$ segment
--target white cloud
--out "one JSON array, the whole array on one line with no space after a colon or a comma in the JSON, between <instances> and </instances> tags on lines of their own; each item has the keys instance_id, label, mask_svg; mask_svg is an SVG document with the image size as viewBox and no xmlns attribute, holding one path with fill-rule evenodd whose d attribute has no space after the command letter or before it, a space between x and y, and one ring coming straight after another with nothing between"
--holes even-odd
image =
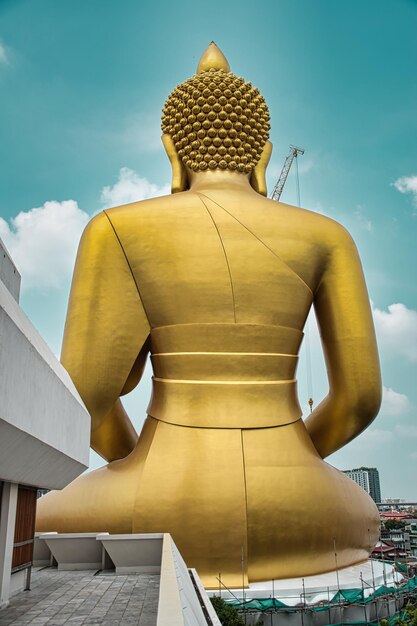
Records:
<instances>
[{"instance_id":1,"label":"white cloud","mask_svg":"<svg viewBox=\"0 0 417 626\"><path fill-rule=\"evenodd\" d=\"M389 442L394 438L393 432L389 430L380 429L376 428L369 428L361 434L355 442L358 447L372 448L387 444Z\"/></svg>"},{"instance_id":2,"label":"white cloud","mask_svg":"<svg viewBox=\"0 0 417 626\"><path fill-rule=\"evenodd\" d=\"M392 416L398 416L403 414L409 411L410 407L410 401L406 395L395 391L391 388L383 387L382 405L380 413L383 415Z\"/></svg>"},{"instance_id":3,"label":"white cloud","mask_svg":"<svg viewBox=\"0 0 417 626\"><path fill-rule=\"evenodd\" d=\"M54 201L45 202L43 206L20 213L8 223L0 217L0 235L9 251L22 277L22 285L23 289L36 287L40 288L59 287L72 271L79 239L83 229L89 218L88 214L82 211L74 200L67 200L62 202Z\"/></svg>"},{"instance_id":4,"label":"white cloud","mask_svg":"<svg viewBox=\"0 0 417 626\"><path fill-rule=\"evenodd\" d=\"M408 438L417 438L417 425L403 425L398 424L395 429L398 434L404 436Z\"/></svg>"},{"instance_id":5,"label":"white cloud","mask_svg":"<svg viewBox=\"0 0 417 626\"><path fill-rule=\"evenodd\" d=\"M402 193L411 193L413 196L413 201L417 207L417 175L413 175L411 176L404 176L397 179L393 184L398 191Z\"/></svg>"},{"instance_id":6,"label":"white cloud","mask_svg":"<svg viewBox=\"0 0 417 626\"><path fill-rule=\"evenodd\" d=\"M5 46L0 42L0 64L3 64L8 65L9 63L9 59L6 50Z\"/></svg>"},{"instance_id":7,"label":"white cloud","mask_svg":"<svg viewBox=\"0 0 417 626\"><path fill-rule=\"evenodd\" d=\"M381 345L389 350L407 358L410 362L417 362L417 311L407 308L407 306L401 303L395 303L388 306L388 311L378 309L373 304L373 311L377 335Z\"/></svg>"},{"instance_id":8,"label":"white cloud","mask_svg":"<svg viewBox=\"0 0 417 626\"><path fill-rule=\"evenodd\" d=\"M107 207L117 206L157 196L166 195L170 193L170 187L168 184L162 187L149 182L146 178L140 176L133 170L126 167L120 168L118 181L112 186L106 186L102 189L101 196L101 202Z\"/></svg>"}]
</instances>

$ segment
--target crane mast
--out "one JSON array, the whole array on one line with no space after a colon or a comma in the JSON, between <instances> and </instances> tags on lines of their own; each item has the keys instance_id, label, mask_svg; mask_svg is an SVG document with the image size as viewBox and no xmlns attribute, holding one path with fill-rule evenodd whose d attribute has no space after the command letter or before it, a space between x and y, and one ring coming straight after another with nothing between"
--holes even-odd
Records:
<instances>
[{"instance_id":1,"label":"crane mast","mask_svg":"<svg viewBox=\"0 0 417 626\"><path fill-rule=\"evenodd\" d=\"M299 154L304 155L304 149L296 146L290 145L290 150L285 160L284 164L277 182L270 197L274 200L279 201L291 167L293 162L294 158L297 158Z\"/></svg>"}]
</instances>

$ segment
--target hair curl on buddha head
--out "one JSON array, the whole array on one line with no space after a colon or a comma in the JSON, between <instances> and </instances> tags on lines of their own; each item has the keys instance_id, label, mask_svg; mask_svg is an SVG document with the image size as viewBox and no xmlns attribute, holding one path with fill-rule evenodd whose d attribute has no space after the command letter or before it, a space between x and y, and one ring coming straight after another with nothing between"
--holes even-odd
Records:
<instances>
[{"instance_id":1,"label":"hair curl on buddha head","mask_svg":"<svg viewBox=\"0 0 417 626\"><path fill-rule=\"evenodd\" d=\"M198 68L198 73L175 88L166 101L162 116L162 132L171 136L179 157L185 165L194 171L214 170L218 169L250 174L259 160L269 135L269 112L263 97L257 89L229 71L228 63L219 49L212 43L203 55Z\"/></svg>"}]
</instances>

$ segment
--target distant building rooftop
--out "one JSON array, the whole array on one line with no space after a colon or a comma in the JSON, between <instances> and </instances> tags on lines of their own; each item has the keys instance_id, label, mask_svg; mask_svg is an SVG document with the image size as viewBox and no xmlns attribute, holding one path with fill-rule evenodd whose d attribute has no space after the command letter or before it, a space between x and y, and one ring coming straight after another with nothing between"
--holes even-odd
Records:
<instances>
[{"instance_id":1,"label":"distant building rooftop","mask_svg":"<svg viewBox=\"0 0 417 626\"><path fill-rule=\"evenodd\" d=\"M381 518L388 520L400 520L413 519L414 516L411 514L406 512L390 511L381 511L380 514Z\"/></svg>"}]
</instances>

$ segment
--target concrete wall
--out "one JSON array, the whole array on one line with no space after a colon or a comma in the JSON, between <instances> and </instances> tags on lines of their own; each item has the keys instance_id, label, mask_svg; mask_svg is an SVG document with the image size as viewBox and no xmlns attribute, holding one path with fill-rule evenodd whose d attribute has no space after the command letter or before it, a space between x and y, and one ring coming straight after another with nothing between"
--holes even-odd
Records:
<instances>
[{"instance_id":1,"label":"concrete wall","mask_svg":"<svg viewBox=\"0 0 417 626\"><path fill-rule=\"evenodd\" d=\"M14 538L18 484L47 488L63 488L87 468L89 460L90 418L68 374L35 329L18 304L20 288L20 275L0 239L0 479L3 483L0 510L0 607L7 604L10 594L22 589L26 584L28 569L11 573Z\"/></svg>"},{"instance_id":2,"label":"concrete wall","mask_svg":"<svg viewBox=\"0 0 417 626\"><path fill-rule=\"evenodd\" d=\"M0 238L0 280L6 287L16 301L19 301L21 277L16 267L3 243Z\"/></svg>"},{"instance_id":3,"label":"concrete wall","mask_svg":"<svg viewBox=\"0 0 417 626\"><path fill-rule=\"evenodd\" d=\"M196 571L192 569L192 575L194 579L194 584L190 573L178 549L169 534L164 534L162 553L160 589L158 609L157 626L203 626L209 623L201 605L204 605L206 613L214 626L221 626L220 622L203 587Z\"/></svg>"},{"instance_id":4,"label":"concrete wall","mask_svg":"<svg viewBox=\"0 0 417 626\"><path fill-rule=\"evenodd\" d=\"M46 488L62 488L88 467L90 418L68 374L35 329L4 284L0 283L0 479Z\"/></svg>"},{"instance_id":5,"label":"concrete wall","mask_svg":"<svg viewBox=\"0 0 417 626\"><path fill-rule=\"evenodd\" d=\"M13 551L13 545L18 489L17 484L3 483L0 506L0 608L7 604L10 592L11 582L11 570Z\"/></svg>"}]
</instances>

